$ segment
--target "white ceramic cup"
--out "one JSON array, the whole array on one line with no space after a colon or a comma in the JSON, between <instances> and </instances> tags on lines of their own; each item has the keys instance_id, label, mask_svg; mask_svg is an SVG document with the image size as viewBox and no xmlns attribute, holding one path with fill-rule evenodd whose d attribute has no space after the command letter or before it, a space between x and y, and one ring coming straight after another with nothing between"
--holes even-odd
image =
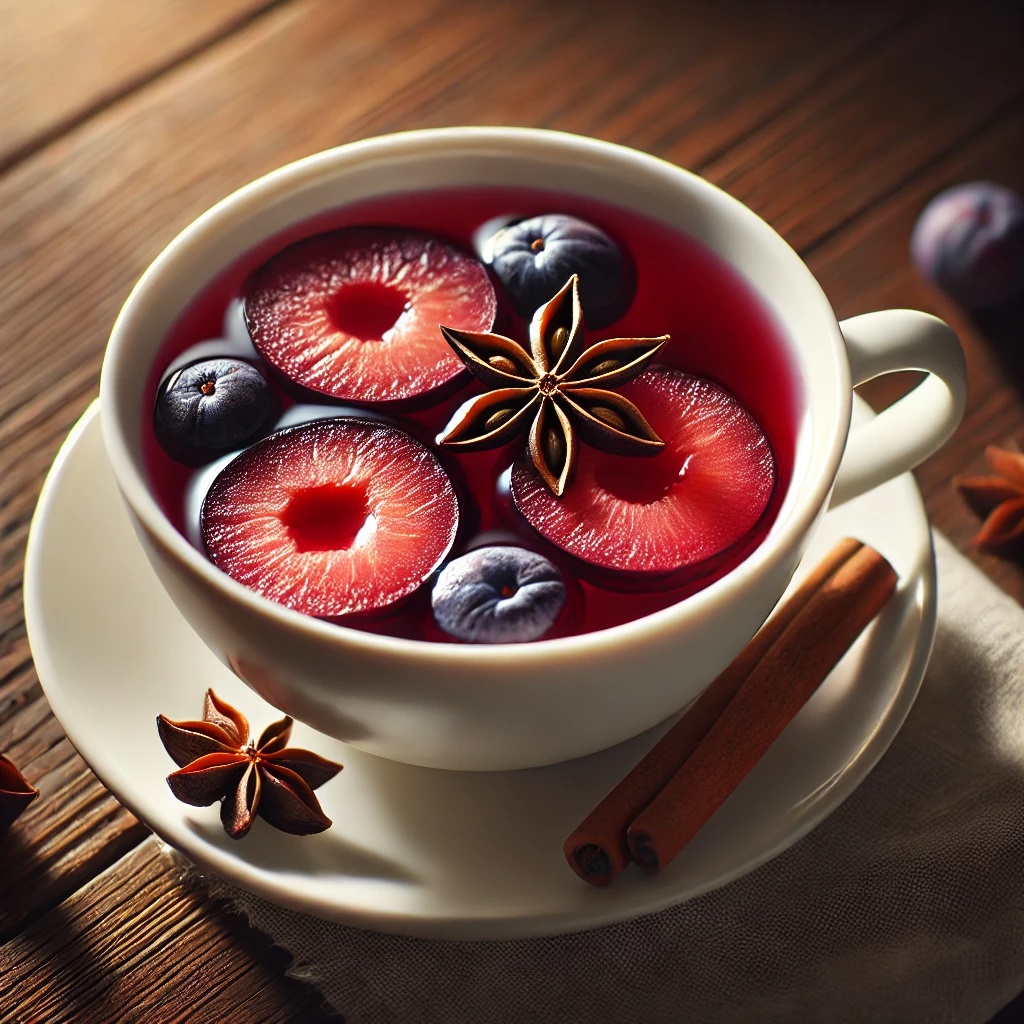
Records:
<instances>
[{"instance_id":1,"label":"white ceramic cup","mask_svg":"<svg viewBox=\"0 0 1024 1024\"><path fill-rule=\"evenodd\" d=\"M547 131L507 128L452 128L404 133L350 144L288 165L237 191L195 221L160 254L134 289L115 324L103 366L100 399L103 434L113 470L147 555L177 607L205 642L271 704L324 732L383 757L429 766L469 770L515 769L571 759L620 742L660 722L692 700L742 648L779 600L829 502L844 501L916 465L940 446L960 422L965 398L965 368L958 340L946 324L924 313L902 310L871 313L838 324L822 290L800 259L776 233L743 205L700 178L651 156L603 142ZM142 393L159 345L175 318L209 279L271 235L343 204L382 195L464 185L534 187L579 194L640 212L686 232L725 258L757 291L780 322L806 391L792 479L766 540L739 566L688 599L647 617L599 632L512 646L434 644L371 634L311 619L268 601L222 574L171 525L151 492L143 466L141 428L151 397ZM902 368L928 372L920 386L849 437L853 384ZM188 680L198 692L205 681Z\"/></svg>"}]
</instances>

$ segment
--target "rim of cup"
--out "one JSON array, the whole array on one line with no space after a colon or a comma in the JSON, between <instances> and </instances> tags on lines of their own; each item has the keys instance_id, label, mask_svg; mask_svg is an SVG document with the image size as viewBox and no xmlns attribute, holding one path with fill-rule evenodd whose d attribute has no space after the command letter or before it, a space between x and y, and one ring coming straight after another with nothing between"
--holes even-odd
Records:
<instances>
[{"instance_id":1,"label":"rim of cup","mask_svg":"<svg viewBox=\"0 0 1024 1024\"><path fill-rule=\"evenodd\" d=\"M151 263L130 293L113 326L100 375L100 411L105 445L117 484L139 522L169 556L227 601L316 640L404 660L489 663L507 660L511 646L526 672L540 663L552 663L662 636L673 624L696 615L711 618L803 544L827 500L843 453L853 405L845 344L833 310L813 275L788 243L745 205L700 177L666 161L620 145L546 129L460 127L409 131L362 140L311 155L272 171L225 197L182 230ZM307 218L365 197L461 184L489 184L475 170L507 168L510 183L529 187L511 169L545 164L580 176L580 187L555 185L553 190L586 195L665 219L664 196L672 191L687 199L675 216L700 214L706 231L702 241L713 249L738 233L751 244L742 251L749 265L737 267L736 254L718 250L774 310L805 379L793 474L768 535L739 565L691 595L656 612L602 630L521 644L450 644L381 635L312 618L263 597L216 568L167 518L151 490L142 461L143 396L133 359L139 351L138 337L152 338L145 351L148 370L167 329L209 278L264 240ZM320 195L335 179L374 168L374 191L362 190L306 212L288 212L301 196ZM810 322L798 332L808 338L800 347L767 279L789 288L788 304ZM454 181L443 171L457 163L465 180ZM165 330L154 338L148 324L156 318ZM721 239L708 240L710 228L721 229ZM217 269L197 273L194 268L213 263ZM431 169L442 171L437 181L429 181Z\"/></svg>"}]
</instances>

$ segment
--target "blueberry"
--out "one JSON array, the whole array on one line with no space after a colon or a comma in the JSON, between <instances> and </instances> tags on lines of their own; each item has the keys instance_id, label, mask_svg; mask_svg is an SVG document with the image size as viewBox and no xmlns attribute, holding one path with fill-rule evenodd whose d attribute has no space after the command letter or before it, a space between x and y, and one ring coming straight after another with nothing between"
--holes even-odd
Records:
<instances>
[{"instance_id":1,"label":"blueberry","mask_svg":"<svg viewBox=\"0 0 1024 1024\"><path fill-rule=\"evenodd\" d=\"M1024 199L1008 188L988 182L973 182L952 187L935 196L920 215L912 234L911 249L913 260L921 272L940 289L968 309L981 310L1007 306L1024 297Z\"/></svg>"},{"instance_id":2,"label":"blueberry","mask_svg":"<svg viewBox=\"0 0 1024 1024\"><path fill-rule=\"evenodd\" d=\"M566 589L558 569L545 557L522 548L496 546L477 549L452 561L440 572L432 593L432 602L435 618L445 632L459 639L480 643L517 643L539 639L550 629L565 602Z\"/></svg>"},{"instance_id":3,"label":"blueberry","mask_svg":"<svg viewBox=\"0 0 1024 1024\"><path fill-rule=\"evenodd\" d=\"M263 375L255 366L242 361L221 358L204 360L173 372L162 385L157 396L154 412L155 427L158 438L171 455L184 461L193 461L195 456L211 456L239 448L255 438L271 420L276 404L272 389Z\"/></svg>"},{"instance_id":4,"label":"blueberry","mask_svg":"<svg viewBox=\"0 0 1024 1024\"><path fill-rule=\"evenodd\" d=\"M552 298L574 273L579 275L581 301L587 326L599 328L609 323L624 311L625 274L622 256L615 242L599 228L580 219L558 213L529 218L499 230L494 236L490 247L493 267L520 317L530 318L537 309Z\"/></svg>"}]
</instances>

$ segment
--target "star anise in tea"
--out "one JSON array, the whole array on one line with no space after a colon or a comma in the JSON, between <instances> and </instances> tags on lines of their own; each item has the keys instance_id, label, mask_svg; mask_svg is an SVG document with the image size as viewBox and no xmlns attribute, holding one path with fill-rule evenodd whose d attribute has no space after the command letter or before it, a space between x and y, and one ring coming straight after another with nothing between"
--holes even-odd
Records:
<instances>
[{"instance_id":1,"label":"star anise in tea","mask_svg":"<svg viewBox=\"0 0 1024 1024\"><path fill-rule=\"evenodd\" d=\"M1024 554L1024 453L989 444L985 451L985 457L992 472L988 475L962 476L955 478L954 483L958 491L976 514L983 518L983 524L973 540L976 547L985 552L1005 557Z\"/></svg>"},{"instance_id":2,"label":"star anise in tea","mask_svg":"<svg viewBox=\"0 0 1024 1024\"><path fill-rule=\"evenodd\" d=\"M577 276L573 275L554 297L537 311L530 325L530 348L499 334L462 331L444 326L440 328L448 343L477 380L493 389L462 404L438 438L438 442L467 452L500 446L528 428L528 452L538 473L556 497L564 493L575 464L579 440L611 453L654 456L665 446L635 404L611 390L632 380L648 366L669 338L613 338L586 347Z\"/></svg>"},{"instance_id":3,"label":"star anise in tea","mask_svg":"<svg viewBox=\"0 0 1024 1024\"><path fill-rule=\"evenodd\" d=\"M239 839L249 831L257 815L284 832L300 835L322 832L332 825L312 791L336 775L343 767L309 751L287 746L294 722L288 715L267 727L256 741L251 740L249 722L241 712L217 697L211 689L206 692L202 721L173 721L160 714L156 720L165 749L180 767L166 778L173 793L180 800L193 806L208 806L221 800L221 822L229 836Z\"/></svg>"},{"instance_id":4,"label":"star anise in tea","mask_svg":"<svg viewBox=\"0 0 1024 1024\"><path fill-rule=\"evenodd\" d=\"M0 830L8 827L26 808L39 795L39 791L29 783L15 765L6 757L0 754Z\"/></svg>"}]
</instances>

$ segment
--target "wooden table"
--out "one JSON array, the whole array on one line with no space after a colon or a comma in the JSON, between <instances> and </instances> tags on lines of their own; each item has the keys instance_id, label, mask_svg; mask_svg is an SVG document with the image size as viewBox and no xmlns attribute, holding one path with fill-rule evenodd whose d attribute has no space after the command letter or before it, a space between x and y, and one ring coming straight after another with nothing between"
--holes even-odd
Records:
<instances>
[{"instance_id":1,"label":"wooden table","mask_svg":"<svg viewBox=\"0 0 1024 1024\"><path fill-rule=\"evenodd\" d=\"M32 509L57 446L93 397L109 326L133 282L164 245L202 210L244 182L295 157L364 136L413 127L473 123L554 127L625 143L691 168L730 191L771 222L802 253L842 316L893 305L937 312L962 332L970 374L970 407L956 438L916 473L934 524L1009 592L1024 600L1022 568L974 553L969 542L977 523L949 486L954 473L980 470L984 443L1024 438L1024 341L1020 314L976 321L928 288L908 263L908 233L927 198L949 183L987 177L1024 190L1024 24L1014 2L778 4L657 0L400 0L372 5L338 0L0 0L0 554L0 745L43 794L0 842L0 1020L23 1022L311 1022L329 1019L312 991L284 978L284 956L167 865L154 838L99 783L65 738L39 688L25 634L21 592L23 550ZM905 380L874 388L872 401L889 399Z\"/></svg>"}]
</instances>

